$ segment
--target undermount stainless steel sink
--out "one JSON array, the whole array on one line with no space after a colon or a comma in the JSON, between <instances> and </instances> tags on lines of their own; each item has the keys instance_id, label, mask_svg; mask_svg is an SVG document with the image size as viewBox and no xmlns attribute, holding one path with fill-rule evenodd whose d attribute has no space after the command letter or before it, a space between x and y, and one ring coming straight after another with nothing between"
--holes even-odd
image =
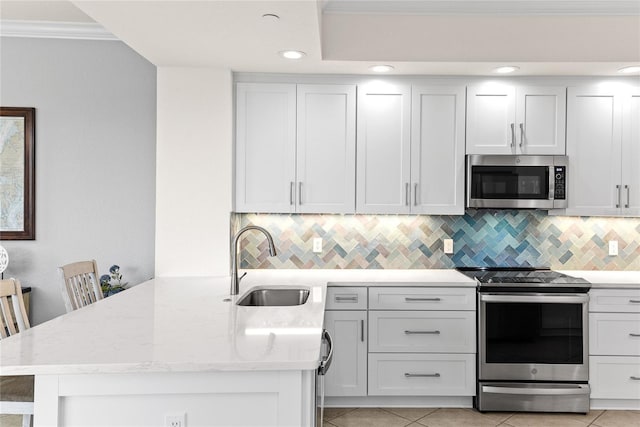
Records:
<instances>
[{"instance_id":1,"label":"undermount stainless steel sink","mask_svg":"<svg viewBox=\"0 0 640 427\"><path fill-rule=\"evenodd\" d=\"M300 288L259 288L251 291L243 296L237 303L237 305L244 306L293 306L305 304L309 296L309 290Z\"/></svg>"}]
</instances>

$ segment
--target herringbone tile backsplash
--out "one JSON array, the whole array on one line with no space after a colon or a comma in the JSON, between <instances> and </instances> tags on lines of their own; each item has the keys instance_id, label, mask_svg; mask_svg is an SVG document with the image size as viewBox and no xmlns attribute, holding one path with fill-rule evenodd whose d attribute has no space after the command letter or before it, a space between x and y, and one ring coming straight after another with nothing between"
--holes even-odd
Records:
<instances>
[{"instance_id":1,"label":"herringbone tile backsplash","mask_svg":"<svg viewBox=\"0 0 640 427\"><path fill-rule=\"evenodd\" d=\"M546 266L556 269L611 270L640 270L640 218L565 217L549 216L544 211L502 210L468 210L465 216L348 215L236 214L232 220L232 230L251 224L264 227L272 233L278 253L277 257L269 257L265 240L260 233L246 233L241 243L241 268L250 269L266 268L291 269L393 269L448 268L459 266ZM446 237L454 240L454 253L450 255L443 253L443 241ZM313 237L323 238L323 253L317 254L312 252ZM618 240L619 256L608 256L608 244L609 240Z\"/></svg>"}]
</instances>

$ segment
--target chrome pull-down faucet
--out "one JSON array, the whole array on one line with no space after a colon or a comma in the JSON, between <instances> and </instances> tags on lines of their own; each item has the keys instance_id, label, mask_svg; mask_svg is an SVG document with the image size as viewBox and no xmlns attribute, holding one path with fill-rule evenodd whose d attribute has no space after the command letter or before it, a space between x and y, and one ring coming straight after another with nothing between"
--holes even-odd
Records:
<instances>
[{"instance_id":1,"label":"chrome pull-down faucet","mask_svg":"<svg viewBox=\"0 0 640 427\"><path fill-rule=\"evenodd\" d=\"M231 251L231 282L230 295L237 295L239 292L239 283L246 273L240 278L238 276L238 243L242 234L250 230L257 230L263 233L267 239L269 247L269 252L270 256L276 256L277 254L272 237L266 229L258 226L251 225L243 228L237 232L233 239Z\"/></svg>"}]
</instances>

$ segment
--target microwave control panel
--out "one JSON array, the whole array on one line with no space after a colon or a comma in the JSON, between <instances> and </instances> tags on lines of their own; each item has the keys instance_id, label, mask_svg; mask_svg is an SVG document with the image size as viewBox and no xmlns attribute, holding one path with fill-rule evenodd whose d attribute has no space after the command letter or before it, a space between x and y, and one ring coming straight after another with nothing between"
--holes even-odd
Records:
<instances>
[{"instance_id":1,"label":"microwave control panel","mask_svg":"<svg viewBox=\"0 0 640 427\"><path fill-rule=\"evenodd\" d=\"M554 174L555 178L554 183L554 198L560 200L564 200L566 197L566 166L554 166Z\"/></svg>"}]
</instances>

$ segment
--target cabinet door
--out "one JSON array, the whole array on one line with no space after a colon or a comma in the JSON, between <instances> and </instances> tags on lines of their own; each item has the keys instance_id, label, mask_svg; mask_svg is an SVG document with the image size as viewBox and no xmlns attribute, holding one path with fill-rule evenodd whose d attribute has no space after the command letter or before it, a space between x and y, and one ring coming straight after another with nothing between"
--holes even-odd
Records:
<instances>
[{"instance_id":1,"label":"cabinet door","mask_svg":"<svg viewBox=\"0 0 640 427\"><path fill-rule=\"evenodd\" d=\"M517 91L516 98L517 102L516 111L516 144L518 153L533 155L565 155L565 145L566 87L519 87Z\"/></svg>"},{"instance_id":2,"label":"cabinet door","mask_svg":"<svg viewBox=\"0 0 640 427\"><path fill-rule=\"evenodd\" d=\"M356 90L354 85L298 85L297 93L297 213L355 213L355 138Z\"/></svg>"},{"instance_id":3,"label":"cabinet door","mask_svg":"<svg viewBox=\"0 0 640 427\"><path fill-rule=\"evenodd\" d=\"M509 85L499 84L486 84L467 88L467 129L466 154L516 154L515 106L515 88Z\"/></svg>"},{"instance_id":4,"label":"cabinet door","mask_svg":"<svg viewBox=\"0 0 640 427\"><path fill-rule=\"evenodd\" d=\"M409 86L383 85L368 85L359 90L358 96L357 153L357 200L356 209L358 213L410 213L410 110L411 106Z\"/></svg>"},{"instance_id":5,"label":"cabinet door","mask_svg":"<svg viewBox=\"0 0 640 427\"><path fill-rule=\"evenodd\" d=\"M238 83L236 97L236 212L292 212L294 208L293 187L295 180L296 96L296 86L285 84L254 84Z\"/></svg>"},{"instance_id":6,"label":"cabinet door","mask_svg":"<svg viewBox=\"0 0 640 427\"><path fill-rule=\"evenodd\" d=\"M325 396L367 396L367 341L366 334L367 328L366 311L325 311L325 327L331 335L334 343L334 353L332 363L325 377Z\"/></svg>"},{"instance_id":7,"label":"cabinet door","mask_svg":"<svg viewBox=\"0 0 640 427\"><path fill-rule=\"evenodd\" d=\"M624 103L625 107L623 120L624 124L623 133L622 168L623 174L622 178L623 192L622 200L623 206L623 214L630 216L640 216L640 166L640 127L640 88L635 88L632 93L625 96Z\"/></svg>"},{"instance_id":8,"label":"cabinet door","mask_svg":"<svg viewBox=\"0 0 640 427\"><path fill-rule=\"evenodd\" d=\"M465 98L465 87L413 87L412 94L411 173L412 177L411 212L422 214L464 214L464 176L465 152L464 148Z\"/></svg>"},{"instance_id":9,"label":"cabinet door","mask_svg":"<svg viewBox=\"0 0 640 427\"><path fill-rule=\"evenodd\" d=\"M567 154L569 158L568 175L568 207L564 213L571 215L616 215L620 213L621 179L621 123L622 109L619 95L598 87L568 88L567 125Z\"/></svg>"}]
</instances>

